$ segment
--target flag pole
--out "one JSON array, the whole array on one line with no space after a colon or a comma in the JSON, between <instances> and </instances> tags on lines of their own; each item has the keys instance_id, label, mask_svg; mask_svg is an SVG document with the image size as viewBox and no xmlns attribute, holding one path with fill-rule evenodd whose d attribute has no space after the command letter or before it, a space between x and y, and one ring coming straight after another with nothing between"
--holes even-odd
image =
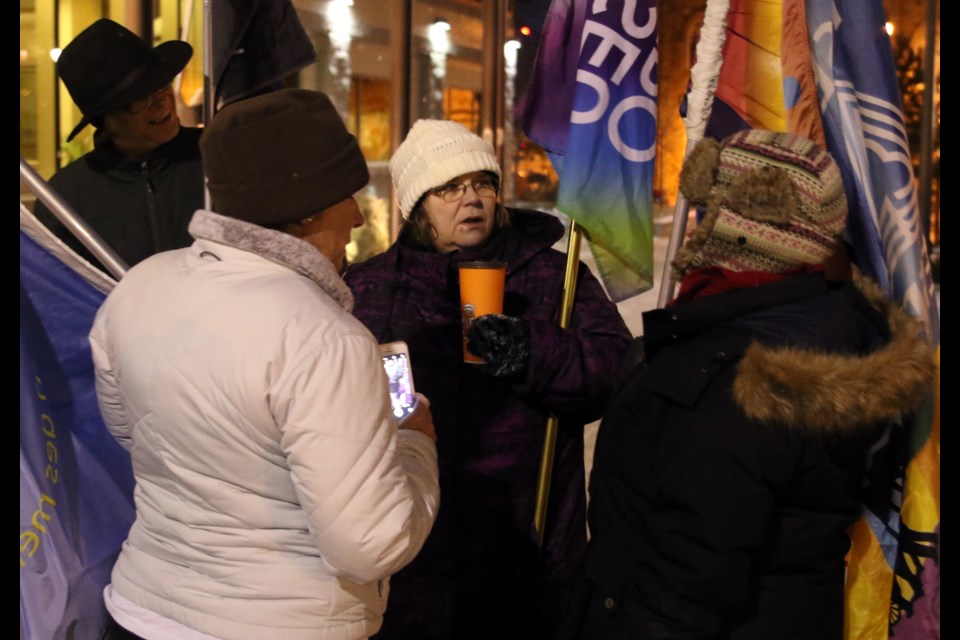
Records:
<instances>
[{"instance_id":1,"label":"flag pole","mask_svg":"<svg viewBox=\"0 0 960 640\"><path fill-rule=\"evenodd\" d=\"M539 470L534 513L534 528L540 545L543 545L547 511L557 438L559 419L555 414L551 414L547 423ZM562 329L568 329L571 319L577 283L580 249L583 232L577 223L571 219L568 243L566 267L563 286L559 324Z\"/></svg>"},{"instance_id":2,"label":"flag pole","mask_svg":"<svg viewBox=\"0 0 960 640\"><path fill-rule=\"evenodd\" d=\"M122 279L128 269L128 265L110 246L105 243L83 218L79 216L33 168L21 155L20 160L20 178L50 211L117 280Z\"/></svg>"},{"instance_id":3,"label":"flag pole","mask_svg":"<svg viewBox=\"0 0 960 640\"><path fill-rule=\"evenodd\" d=\"M933 155L933 132L936 121L934 106L934 68L937 32L937 8L934 0L927 0L925 32L926 43L924 48L923 71L924 84L921 117L920 162L918 181L919 189L918 197L920 221L926 243L931 243L931 188L933 181L932 165Z\"/></svg>"},{"instance_id":4,"label":"flag pole","mask_svg":"<svg viewBox=\"0 0 960 640\"><path fill-rule=\"evenodd\" d=\"M213 67L213 0L203 0L202 48L203 58L204 91L203 110L203 119L204 125L209 125L216 112L216 91Z\"/></svg>"},{"instance_id":5,"label":"flag pole","mask_svg":"<svg viewBox=\"0 0 960 640\"><path fill-rule=\"evenodd\" d=\"M202 111L204 126L208 126L216 112L213 64L213 0L203 0L202 13L202 35L203 75L204 80L203 87L203 107ZM212 198L204 178L204 208L212 211Z\"/></svg>"},{"instance_id":6,"label":"flag pole","mask_svg":"<svg viewBox=\"0 0 960 640\"><path fill-rule=\"evenodd\" d=\"M729 9L729 0L708 0L696 50L697 59L691 71L691 88L687 95L687 114L684 118L687 137L684 159L688 156L694 147L703 137L710 116L722 62L722 50L726 34L726 19ZM678 193L658 299L657 308L663 308L673 297L674 284L671 265L685 236L689 205L683 195Z\"/></svg>"}]
</instances>

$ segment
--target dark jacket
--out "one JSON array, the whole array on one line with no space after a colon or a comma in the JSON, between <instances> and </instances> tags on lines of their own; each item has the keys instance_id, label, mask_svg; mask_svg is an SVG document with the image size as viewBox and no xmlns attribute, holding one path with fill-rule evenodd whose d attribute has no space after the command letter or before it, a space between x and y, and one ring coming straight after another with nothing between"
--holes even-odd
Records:
<instances>
[{"instance_id":1,"label":"dark jacket","mask_svg":"<svg viewBox=\"0 0 960 640\"><path fill-rule=\"evenodd\" d=\"M102 133L96 133L94 150L60 170L50 179L50 184L130 267L157 252L187 247L193 242L186 229L194 212L204 207L204 188L202 164L198 146L201 130L182 127L175 138L157 148L142 160L128 160L119 155ZM95 264L99 264L71 233L38 201L36 207L36 216L70 247Z\"/></svg>"},{"instance_id":2,"label":"dark jacket","mask_svg":"<svg viewBox=\"0 0 960 640\"><path fill-rule=\"evenodd\" d=\"M348 270L347 279L356 297L355 314L381 342L404 340L409 344L415 388L429 398L438 437L441 492L441 506L436 525L418 559L394 577L381 638L535 638L548 636L562 611L586 544L582 425L599 417L613 385L613 372L630 338L617 310L590 272L582 264L570 331L557 327L566 255L550 248L564 233L556 218L537 212L513 211L511 227L497 232L483 248L446 255L412 249L402 239L383 254ZM507 261L504 313L528 319L531 330L531 357L525 373L514 379L496 379L463 362L457 266L458 260L495 259ZM546 420L551 410L561 418L544 551L538 549L532 527L535 491Z\"/></svg>"},{"instance_id":3,"label":"dark jacket","mask_svg":"<svg viewBox=\"0 0 960 640\"><path fill-rule=\"evenodd\" d=\"M829 284L819 275L806 275L684 303L644 315L646 359L624 376L600 428L590 489L591 540L574 607L563 636L594 640L659 638L842 639L844 559L849 544L845 529L860 516L860 483L865 452L886 420L919 402L932 365L927 346L917 337L917 326L892 306L886 319L850 284Z\"/></svg>"}]
</instances>

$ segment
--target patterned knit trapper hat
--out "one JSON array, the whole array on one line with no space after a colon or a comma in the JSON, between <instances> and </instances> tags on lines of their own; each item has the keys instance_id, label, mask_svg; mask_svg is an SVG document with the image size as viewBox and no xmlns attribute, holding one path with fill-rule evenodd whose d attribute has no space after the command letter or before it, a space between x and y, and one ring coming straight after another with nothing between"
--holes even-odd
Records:
<instances>
[{"instance_id":1,"label":"patterned knit trapper hat","mask_svg":"<svg viewBox=\"0 0 960 640\"><path fill-rule=\"evenodd\" d=\"M681 175L681 190L691 203L708 207L706 216L677 255L673 267L679 276L694 268L714 265L737 271L783 272L800 266L822 264L833 252L846 224L847 205L839 168L827 152L811 141L796 135L759 130L747 130L732 135L719 144L712 140L702 140L688 158Z\"/></svg>"}]
</instances>

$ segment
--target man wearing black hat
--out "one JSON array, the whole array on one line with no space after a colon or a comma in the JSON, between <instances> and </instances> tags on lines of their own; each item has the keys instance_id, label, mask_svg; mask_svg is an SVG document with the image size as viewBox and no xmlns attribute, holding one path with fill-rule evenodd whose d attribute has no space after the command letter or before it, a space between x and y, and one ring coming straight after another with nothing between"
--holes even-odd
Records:
<instances>
[{"instance_id":1,"label":"man wearing black hat","mask_svg":"<svg viewBox=\"0 0 960 640\"><path fill-rule=\"evenodd\" d=\"M95 127L94 150L58 172L49 182L106 243L131 266L157 252L189 246L191 239L186 229L193 212L203 206L203 173L198 145L200 130L180 127L171 83L192 56L192 47L183 41L169 41L152 48L128 29L108 19L101 19L84 30L63 50L57 62L57 71L84 117L67 138L68 142L90 123ZM71 247L93 262L92 256L42 204L37 202L37 216Z\"/></svg>"}]
</instances>

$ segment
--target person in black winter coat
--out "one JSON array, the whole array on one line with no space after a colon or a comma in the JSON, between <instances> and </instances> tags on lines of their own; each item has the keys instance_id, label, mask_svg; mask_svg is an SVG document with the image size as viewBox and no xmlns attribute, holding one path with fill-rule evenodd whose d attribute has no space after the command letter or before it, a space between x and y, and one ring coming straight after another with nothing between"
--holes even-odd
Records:
<instances>
[{"instance_id":1,"label":"person in black winter coat","mask_svg":"<svg viewBox=\"0 0 960 640\"><path fill-rule=\"evenodd\" d=\"M719 143L705 140L692 154L681 177L681 189L691 202L707 206L706 217L673 263L682 278L680 294L670 307L644 314L643 356L628 364L599 431L590 490L590 542L571 611L560 637L596 640L627 638L841 639L843 635L844 556L850 543L844 530L860 516L860 483L866 451L890 418L917 407L932 376L932 361L917 324L872 286L826 280L821 266L833 251L846 222L846 202L837 164L813 142L788 134L746 130Z\"/></svg>"},{"instance_id":2,"label":"person in black winter coat","mask_svg":"<svg viewBox=\"0 0 960 640\"><path fill-rule=\"evenodd\" d=\"M57 172L49 183L91 228L130 266L158 252L186 247L193 241L186 229L194 212L204 206L203 172L199 149L200 130L180 127L171 83L192 56L192 48L184 41L169 41L152 48L132 32L109 19L99 20L88 27L64 48L57 62L57 71L84 117L67 138L68 142L89 124L95 125L94 150ZM89 260L95 262L91 254L40 201L36 207L36 216L69 246Z\"/></svg>"}]
</instances>

